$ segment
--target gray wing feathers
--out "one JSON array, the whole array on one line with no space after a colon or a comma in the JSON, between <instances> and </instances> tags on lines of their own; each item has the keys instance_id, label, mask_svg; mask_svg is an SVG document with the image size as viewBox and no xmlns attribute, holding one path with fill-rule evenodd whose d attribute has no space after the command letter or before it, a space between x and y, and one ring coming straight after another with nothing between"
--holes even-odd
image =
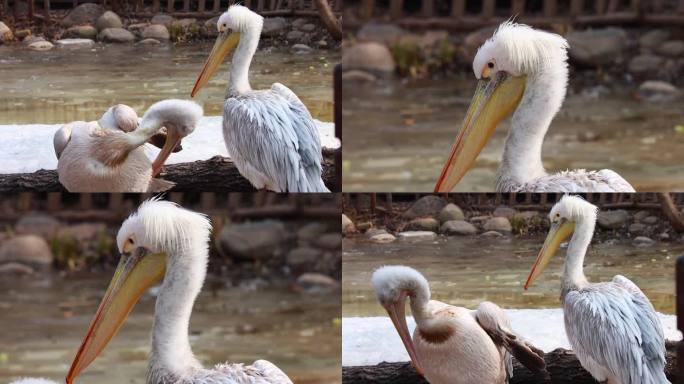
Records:
<instances>
[{"instance_id":1,"label":"gray wing feathers","mask_svg":"<svg viewBox=\"0 0 684 384\"><path fill-rule=\"evenodd\" d=\"M566 331L578 356L587 356L619 378L621 384L656 384L669 383L664 373L665 351L663 332L651 303L632 282L621 276L617 276L612 283L593 284L589 287L580 291L571 291L565 296L564 312Z\"/></svg>"},{"instance_id":2,"label":"gray wing feathers","mask_svg":"<svg viewBox=\"0 0 684 384\"><path fill-rule=\"evenodd\" d=\"M564 171L554 174L543 176L523 184L517 184L511 180L504 178L500 178L497 183L497 188L500 191L511 192L567 192L571 193L594 192L635 192L634 188L623 178L614 171L606 169L598 171L587 171L582 169Z\"/></svg>"},{"instance_id":3,"label":"gray wing feathers","mask_svg":"<svg viewBox=\"0 0 684 384\"><path fill-rule=\"evenodd\" d=\"M289 378L284 372L271 362L264 360L256 360L252 366L260 371L266 377L271 380L271 384L293 384Z\"/></svg>"}]
</instances>

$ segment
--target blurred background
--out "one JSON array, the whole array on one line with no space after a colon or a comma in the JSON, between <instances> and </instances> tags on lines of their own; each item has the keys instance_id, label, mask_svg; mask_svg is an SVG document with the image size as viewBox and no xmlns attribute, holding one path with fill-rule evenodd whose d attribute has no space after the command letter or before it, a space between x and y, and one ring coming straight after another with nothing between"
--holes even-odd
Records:
<instances>
[{"instance_id":1,"label":"blurred background","mask_svg":"<svg viewBox=\"0 0 684 384\"><path fill-rule=\"evenodd\" d=\"M471 62L479 46L492 35L497 25L513 17L516 21L564 35L570 45L570 74L568 95L562 109L552 123L544 143L543 152L544 165L550 170L564 170L569 168L614 169L641 191L670 191L684 189L684 173L679 165L684 161L684 111L681 107L684 78L684 3L680 0L647 1L515 0L351 0L345 2L343 56L345 86L343 91L344 141L344 190L350 192L378 191L417 192L431 191L458 132L476 85ZM495 177L509 125L505 120L496 131L470 171L457 187L457 191L492 191L495 185Z\"/></svg>"},{"instance_id":2,"label":"blurred background","mask_svg":"<svg viewBox=\"0 0 684 384\"><path fill-rule=\"evenodd\" d=\"M341 243L339 195L278 195L270 193L241 194L189 193L172 193L164 197L188 209L208 214L213 226L208 277L193 309L189 337L195 353L207 367L224 361L250 363L261 357L278 364L296 383L340 383L340 315ZM62 381L111 278L119 258L115 237L121 223L148 195L50 193L6 195L0 196L0 300L0 382L6 382L18 376L42 376ZM120 331L102 354L84 374L84 380L101 383L144 383L148 357L156 291L153 287L145 293Z\"/></svg>"}]
</instances>

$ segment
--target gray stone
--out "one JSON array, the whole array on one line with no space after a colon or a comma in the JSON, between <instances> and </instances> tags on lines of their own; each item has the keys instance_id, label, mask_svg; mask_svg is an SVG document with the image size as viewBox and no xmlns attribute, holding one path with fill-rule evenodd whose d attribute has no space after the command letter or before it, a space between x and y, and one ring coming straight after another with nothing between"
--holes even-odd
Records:
<instances>
[{"instance_id":1,"label":"gray stone","mask_svg":"<svg viewBox=\"0 0 684 384\"><path fill-rule=\"evenodd\" d=\"M290 49L291 52L295 54L308 54L314 51L313 50L313 49L307 45L303 44L294 44Z\"/></svg>"},{"instance_id":2,"label":"gray stone","mask_svg":"<svg viewBox=\"0 0 684 384\"><path fill-rule=\"evenodd\" d=\"M597 221L599 226L605 229L618 229L624 227L629 219L629 215L627 211L623 210L607 210L605 211L601 210L598 215L598 219Z\"/></svg>"},{"instance_id":3,"label":"gray stone","mask_svg":"<svg viewBox=\"0 0 684 384\"><path fill-rule=\"evenodd\" d=\"M375 82L378 78L374 75L365 71L359 70L347 70L342 73L342 78L344 82Z\"/></svg>"},{"instance_id":4,"label":"gray stone","mask_svg":"<svg viewBox=\"0 0 684 384\"><path fill-rule=\"evenodd\" d=\"M84 48L91 47L95 45L94 41L90 39L76 38L65 39L57 40L55 43L57 46L65 48Z\"/></svg>"},{"instance_id":5,"label":"gray stone","mask_svg":"<svg viewBox=\"0 0 684 384\"><path fill-rule=\"evenodd\" d=\"M437 232L439 229L439 222L435 219L431 217L425 217L421 218L417 218L410 221L406 226L406 230L417 231L428 231Z\"/></svg>"},{"instance_id":6,"label":"gray stone","mask_svg":"<svg viewBox=\"0 0 684 384\"><path fill-rule=\"evenodd\" d=\"M397 239L392 234L386 233L380 233L370 237L369 240L376 243L388 243L393 242Z\"/></svg>"},{"instance_id":7,"label":"gray stone","mask_svg":"<svg viewBox=\"0 0 684 384\"><path fill-rule=\"evenodd\" d=\"M65 33L63 37L70 38L75 38L96 39L98 32L96 28L90 25L79 25L81 26L76 26L68 28Z\"/></svg>"},{"instance_id":8,"label":"gray stone","mask_svg":"<svg viewBox=\"0 0 684 384\"><path fill-rule=\"evenodd\" d=\"M0 264L0 276L17 276L30 275L36 272L35 271L34 268L20 263L14 262L9 262L7 263Z\"/></svg>"},{"instance_id":9,"label":"gray stone","mask_svg":"<svg viewBox=\"0 0 684 384\"><path fill-rule=\"evenodd\" d=\"M297 237L300 243L305 242L311 242L315 240L327 231L327 225L324 223L315 221L307 224L301 227L297 231Z\"/></svg>"},{"instance_id":10,"label":"gray stone","mask_svg":"<svg viewBox=\"0 0 684 384\"><path fill-rule=\"evenodd\" d=\"M316 25L309 23L303 25L298 29L304 32L312 32L316 30L317 29Z\"/></svg>"},{"instance_id":11,"label":"gray stone","mask_svg":"<svg viewBox=\"0 0 684 384\"><path fill-rule=\"evenodd\" d=\"M105 11L103 7L97 4L91 3L83 3L72 10L61 22L63 26L68 27L79 25L89 24L94 25L96 21Z\"/></svg>"},{"instance_id":12,"label":"gray stone","mask_svg":"<svg viewBox=\"0 0 684 384\"><path fill-rule=\"evenodd\" d=\"M372 222L366 221L368 222L361 222L356 224L356 230L359 231L363 232L367 230L372 227Z\"/></svg>"},{"instance_id":13,"label":"gray stone","mask_svg":"<svg viewBox=\"0 0 684 384\"><path fill-rule=\"evenodd\" d=\"M4 23L0 21L0 43L12 41L14 38L14 36L11 29Z\"/></svg>"},{"instance_id":14,"label":"gray stone","mask_svg":"<svg viewBox=\"0 0 684 384\"><path fill-rule=\"evenodd\" d=\"M328 276L318 273L304 273L297 278L296 285L298 291L309 294L327 294L339 290L340 284L334 279Z\"/></svg>"},{"instance_id":15,"label":"gray stone","mask_svg":"<svg viewBox=\"0 0 684 384\"><path fill-rule=\"evenodd\" d=\"M302 40L305 35L303 32L295 30L296 31L291 31L287 33L286 38L289 41L297 41Z\"/></svg>"},{"instance_id":16,"label":"gray stone","mask_svg":"<svg viewBox=\"0 0 684 384\"><path fill-rule=\"evenodd\" d=\"M436 239L437 235L435 232L429 231L406 231L398 234L397 238L401 240L412 241L427 241Z\"/></svg>"},{"instance_id":17,"label":"gray stone","mask_svg":"<svg viewBox=\"0 0 684 384\"><path fill-rule=\"evenodd\" d=\"M296 18L291 24L292 27L294 28L298 28L308 22L308 20L304 18Z\"/></svg>"},{"instance_id":18,"label":"gray stone","mask_svg":"<svg viewBox=\"0 0 684 384\"><path fill-rule=\"evenodd\" d=\"M342 64L345 70L351 70L356 69L374 73L389 74L394 72L395 68L395 63L391 53L385 45L373 42L366 42L357 44L343 50L342 60Z\"/></svg>"},{"instance_id":19,"label":"gray stone","mask_svg":"<svg viewBox=\"0 0 684 384\"><path fill-rule=\"evenodd\" d=\"M642 74L652 72L656 72L660 69L664 62L664 58L649 54L641 54L634 57L629 61L628 68L629 72L633 74Z\"/></svg>"},{"instance_id":20,"label":"gray stone","mask_svg":"<svg viewBox=\"0 0 684 384\"><path fill-rule=\"evenodd\" d=\"M161 44L161 42L159 40L151 38L146 38L148 39L144 39L138 42L138 44L147 45L154 45Z\"/></svg>"},{"instance_id":21,"label":"gray stone","mask_svg":"<svg viewBox=\"0 0 684 384\"><path fill-rule=\"evenodd\" d=\"M317 246L323 249L329 250L336 251L341 249L342 239L341 235L337 233L327 233L319 236L315 242L316 246Z\"/></svg>"},{"instance_id":22,"label":"gray stone","mask_svg":"<svg viewBox=\"0 0 684 384\"><path fill-rule=\"evenodd\" d=\"M306 264L312 264L316 262L322 256L322 252L316 249L308 247L299 247L290 251L287 256L287 264L293 266L300 266Z\"/></svg>"},{"instance_id":23,"label":"gray stone","mask_svg":"<svg viewBox=\"0 0 684 384\"><path fill-rule=\"evenodd\" d=\"M641 220L642 223L649 225L654 225L659 223L660 221L660 219L658 217L654 216L649 216Z\"/></svg>"},{"instance_id":24,"label":"gray stone","mask_svg":"<svg viewBox=\"0 0 684 384\"><path fill-rule=\"evenodd\" d=\"M22 43L27 46L35 42L42 41L46 41L44 37L40 36L32 35L25 37Z\"/></svg>"},{"instance_id":25,"label":"gray stone","mask_svg":"<svg viewBox=\"0 0 684 384\"><path fill-rule=\"evenodd\" d=\"M165 25L158 24L154 24L145 28L142 33L142 37L145 39L168 40L170 39L170 35L168 30Z\"/></svg>"},{"instance_id":26,"label":"gray stone","mask_svg":"<svg viewBox=\"0 0 684 384\"><path fill-rule=\"evenodd\" d=\"M634 220L636 221L640 221L649 216L650 216L650 211L642 210L640 211L638 211L634 216Z\"/></svg>"},{"instance_id":27,"label":"gray stone","mask_svg":"<svg viewBox=\"0 0 684 384\"><path fill-rule=\"evenodd\" d=\"M21 217L16 223L14 227L15 234L24 235L30 234L39 236L44 238L49 239L56 235L62 224L52 216L40 213L31 213Z\"/></svg>"},{"instance_id":28,"label":"gray stone","mask_svg":"<svg viewBox=\"0 0 684 384\"><path fill-rule=\"evenodd\" d=\"M488 231L481 234L482 237L501 237L505 236L501 233L496 231Z\"/></svg>"},{"instance_id":29,"label":"gray stone","mask_svg":"<svg viewBox=\"0 0 684 384\"><path fill-rule=\"evenodd\" d=\"M14 31L14 37L16 37L18 39L22 39L32 34L31 30L29 29L20 29L22 30L18 30Z\"/></svg>"},{"instance_id":30,"label":"gray stone","mask_svg":"<svg viewBox=\"0 0 684 384\"><path fill-rule=\"evenodd\" d=\"M419 217L437 216L439 212L443 209L447 202L442 197L435 195L429 195L421 198L415 202L413 204L410 208L401 214L401 217L405 219L413 219Z\"/></svg>"},{"instance_id":31,"label":"gray stone","mask_svg":"<svg viewBox=\"0 0 684 384\"><path fill-rule=\"evenodd\" d=\"M286 240L286 236L287 232L283 223L271 220L267 220L259 222L236 224L223 227L220 232L215 241L218 252L225 257L231 257L236 259L249 260L269 259L280 250Z\"/></svg>"},{"instance_id":32,"label":"gray stone","mask_svg":"<svg viewBox=\"0 0 684 384\"><path fill-rule=\"evenodd\" d=\"M591 66L599 66L614 63L622 54L628 41L627 34L622 28L611 27L599 29L592 29L581 31L572 31L566 35L570 48L569 57L578 63Z\"/></svg>"},{"instance_id":33,"label":"gray stone","mask_svg":"<svg viewBox=\"0 0 684 384\"><path fill-rule=\"evenodd\" d=\"M452 203L445 205L439 213L438 217L440 222L443 223L448 221L457 220L464 220L465 217L463 211L456 205Z\"/></svg>"},{"instance_id":34,"label":"gray stone","mask_svg":"<svg viewBox=\"0 0 684 384\"><path fill-rule=\"evenodd\" d=\"M633 244L638 247L647 247L651 246L655 244L655 241L648 237L642 236L638 236L633 240Z\"/></svg>"},{"instance_id":35,"label":"gray stone","mask_svg":"<svg viewBox=\"0 0 684 384\"><path fill-rule=\"evenodd\" d=\"M388 46L396 44L407 32L394 24L385 24L369 23L362 26L355 37L360 41L367 42L376 42Z\"/></svg>"},{"instance_id":36,"label":"gray stone","mask_svg":"<svg viewBox=\"0 0 684 384\"><path fill-rule=\"evenodd\" d=\"M108 28L122 28L123 24L119 16L115 13L111 11L106 11L96 20L95 26L99 32Z\"/></svg>"},{"instance_id":37,"label":"gray stone","mask_svg":"<svg viewBox=\"0 0 684 384\"><path fill-rule=\"evenodd\" d=\"M477 228L469 222L462 220L451 220L443 223L440 229L440 232L447 235L473 235L477 233Z\"/></svg>"},{"instance_id":38,"label":"gray stone","mask_svg":"<svg viewBox=\"0 0 684 384\"><path fill-rule=\"evenodd\" d=\"M504 217L510 220L513 217L517 214L517 210L514 209L509 207L502 206L496 208L493 213L494 218L495 217Z\"/></svg>"},{"instance_id":39,"label":"gray stone","mask_svg":"<svg viewBox=\"0 0 684 384\"><path fill-rule=\"evenodd\" d=\"M639 37L639 45L641 49L645 50L649 50L654 49L667 40L670 36L670 31L665 29L655 29L657 30L652 30L645 33Z\"/></svg>"},{"instance_id":40,"label":"gray stone","mask_svg":"<svg viewBox=\"0 0 684 384\"><path fill-rule=\"evenodd\" d=\"M83 223L66 226L61 226L57 234L57 237L62 238L71 238L75 240L79 243L85 244L98 241L107 228L104 223Z\"/></svg>"},{"instance_id":41,"label":"gray stone","mask_svg":"<svg viewBox=\"0 0 684 384\"><path fill-rule=\"evenodd\" d=\"M0 245L0 263L15 262L28 265L32 267L48 268L53 262L53 255L46 240L39 236L33 235L18 235L7 240Z\"/></svg>"},{"instance_id":42,"label":"gray stone","mask_svg":"<svg viewBox=\"0 0 684 384\"><path fill-rule=\"evenodd\" d=\"M645 234L647 228L646 225L639 223L634 223L630 225L628 229L629 233L633 234L634 235L641 235Z\"/></svg>"},{"instance_id":43,"label":"gray stone","mask_svg":"<svg viewBox=\"0 0 684 384\"><path fill-rule=\"evenodd\" d=\"M121 28L107 28L102 31L98 36L99 40L110 43L129 43L135 41L135 36L129 31L125 29Z\"/></svg>"},{"instance_id":44,"label":"gray stone","mask_svg":"<svg viewBox=\"0 0 684 384\"><path fill-rule=\"evenodd\" d=\"M51 49L55 46L54 45L48 41L36 41L28 45L28 46L31 50L40 51L46 51Z\"/></svg>"},{"instance_id":45,"label":"gray stone","mask_svg":"<svg viewBox=\"0 0 684 384\"><path fill-rule=\"evenodd\" d=\"M345 234L350 234L355 232L356 230L354 226L354 223L344 214L342 214L341 223L342 233Z\"/></svg>"},{"instance_id":46,"label":"gray stone","mask_svg":"<svg viewBox=\"0 0 684 384\"><path fill-rule=\"evenodd\" d=\"M678 40L674 40L672 41L667 41L663 43L658 47L657 52L662 55L670 57L680 57L684 55L684 41Z\"/></svg>"},{"instance_id":47,"label":"gray stone","mask_svg":"<svg viewBox=\"0 0 684 384\"><path fill-rule=\"evenodd\" d=\"M165 14L155 14L157 15L153 16L149 23L153 24L164 25L165 27L169 27L175 20L175 18L169 15Z\"/></svg>"},{"instance_id":48,"label":"gray stone","mask_svg":"<svg viewBox=\"0 0 684 384\"><path fill-rule=\"evenodd\" d=\"M389 233L384 229L380 228L370 228L363 234L368 238L370 238L377 235L381 234L385 234Z\"/></svg>"},{"instance_id":49,"label":"gray stone","mask_svg":"<svg viewBox=\"0 0 684 384\"><path fill-rule=\"evenodd\" d=\"M640 97L651 102L670 101L678 97L682 92L673 85L664 81L654 80L644 81L639 87L638 92Z\"/></svg>"},{"instance_id":50,"label":"gray stone","mask_svg":"<svg viewBox=\"0 0 684 384\"><path fill-rule=\"evenodd\" d=\"M512 229L510 222L506 217L492 217L484 223L483 228L486 231L493 231L504 232L511 233Z\"/></svg>"},{"instance_id":51,"label":"gray stone","mask_svg":"<svg viewBox=\"0 0 684 384\"><path fill-rule=\"evenodd\" d=\"M287 28L287 24L286 20L282 17L272 17L270 18L265 18L263 22L262 35L268 37L273 37L281 35Z\"/></svg>"}]
</instances>

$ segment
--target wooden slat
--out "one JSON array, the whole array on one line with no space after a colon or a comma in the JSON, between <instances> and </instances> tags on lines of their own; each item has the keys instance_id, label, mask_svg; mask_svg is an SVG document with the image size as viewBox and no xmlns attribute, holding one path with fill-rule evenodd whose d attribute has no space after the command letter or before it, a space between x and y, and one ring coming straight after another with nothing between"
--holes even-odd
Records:
<instances>
[{"instance_id":1,"label":"wooden slat","mask_svg":"<svg viewBox=\"0 0 684 384\"><path fill-rule=\"evenodd\" d=\"M511 5L511 16L516 17L520 17L524 15L526 1L524 0L512 0Z\"/></svg>"},{"instance_id":2,"label":"wooden slat","mask_svg":"<svg viewBox=\"0 0 684 384\"><path fill-rule=\"evenodd\" d=\"M465 12L465 0L452 0L451 5L451 16L455 18L460 18L464 16Z\"/></svg>"},{"instance_id":3,"label":"wooden slat","mask_svg":"<svg viewBox=\"0 0 684 384\"><path fill-rule=\"evenodd\" d=\"M677 10L678 13L684 13L684 0L679 0L679 4Z\"/></svg>"},{"instance_id":4,"label":"wooden slat","mask_svg":"<svg viewBox=\"0 0 684 384\"><path fill-rule=\"evenodd\" d=\"M392 19L398 19L402 17L403 15L403 9L404 1L402 0L390 0L390 15Z\"/></svg>"},{"instance_id":5,"label":"wooden slat","mask_svg":"<svg viewBox=\"0 0 684 384\"><path fill-rule=\"evenodd\" d=\"M618 11L620 0L610 0L608 6L607 13L612 13Z\"/></svg>"},{"instance_id":6,"label":"wooden slat","mask_svg":"<svg viewBox=\"0 0 684 384\"><path fill-rule=\"evenodd\" d=\"M264 9L264 0L258 0L257 10L258 12L262 12Z\"/></svg>"},{"instance_id":7,"label":"wooden slat","mask_svg":"<svg viewBox=\"0 0 684 384\"><path fill-rule=\"evenodd\" d=\"M432 17L434 13L434 0L422 0L422 7L421 12L423 17Z\"/></svg>"},{"instance_id":8,"label":"wooden slat","mask_svg":"<svg viewBox=\"0 0 684 384\"><path fill-rule=\"evenodd\" d=\"M153 4L152 8L154 13L158 13L160 9L160 0L153 0Z\"/></svg>"},{"instance_id":9,"label":"wooden slat","mask_svg":"<svg viewBox=\"0 0 684 384\"><path fill-rule=\"evenodd\" d=\"M185 12L189 12L190 8L190 0L183 0L183 11Z\"/></svg>"},{"instance_id":10,"label":"wooden slat","mask_svg":"<svg viewBox=\"0 0 684 384\"><path fill-rule=\"evenodd\" d=\"M361 7L361 11L360 13L362 18L367 19L372 18L373 16L374 4L374 0L362 0ZM291 9L294 4L294 2L290 1L290 3Z\"/></svg>"},{"instance_id":11,"label":"wooden slat","mask_svg":"<svg viewBox=\"0 0 684 384\"><path fill-rule=\"evenodd\" d=\"M219 12L220 10L220 0L214 0L213 6L212 9L214 13Z\"/></svg>"},{"instance_id":12,"label":"wooden slat","mask_svg":"<svg viewBox=\"0 0 684 384\"><path fill-rule=\"evenodd\" d=\"M51 7L50 0L44 0L44 16L46 24L49 24L51 19L50 18L50 13Z\"/></svg>"},{"instance_id":13,"label":"wooden slat","mask_svg":"<svg viewBox=\"0 0 684 384\"><path fill-rule=\"evenodd\" d=\"M35 0L29 0L28 5L28 17L31 21L33 19L35 11Z\"/></svg>"},{"instance_id":14,"label":"wooden slat","mask_svg":"<svg viewBox=\"0 0 684 384\"><path fill-rule=\"evenodd\" d=\"M595 12L600 15L604 14L606 9L606 0L596 0L595 3Z\"/></svg>"},{"instance_id":15,"label":"wooden slat","mask_svg":"<svg viewBox=\"0 0 684 384\"><path fill-rule=\"evenodd\" d=\"M571 0L570 11L570 15L574 17L577 16L581 15L583 10L584 4L584 0Z\"/></svg>"},{"instance_id":16,"label":"wooden slat","mask_svg":"<svg viewBox=\"0 0 684 384\"><path fill-rule=\"evenodd\" d=\"M653 0L653 11L656 13L660 13L663 11L664 7L664 1L662 0Z\"/></svg>"},{"instance_id":17,"label":"wooden slat","mask_svg":"<svg viewBox=\"0 0 684 384\"><path fill-rule=\"evenodd\" d=\"M173 13L174 11L174 0L167 0L167 13Z\"/></svg>"},{"instance_id":18,"label":"wooden slat","mask_svg":"<svg viewBox=\"0 0 684 384\"><path fill-rule=\"evenodd\" d=\"M543 12L545 17L552 17L556 16L557 12L557 1L555 0L544 0L543 7Z\"/></svg>"},{"instance_id":19,"label":"wooden slat","mask_svg":"<svg viewBox=\"0 0 684 384\"><path fill-rule=\"evenodd\" d=\"M631 0L630 4L630 8L633 12L637 12L637 14L640 10L640 0ZM679 2L684 4L684 0L682 0Z\"/></svg>"},{"instance_id":20,"label":"wooden slat","mask_svg":"<svg viewBox=\"0 0 684 384\"><path fill-rule=\"evenodd\" d=\"M488 20L492 18L494 16L495 12L495 7L496 3L495 0L485 0L483 1L482 10L482 17L484 20Z\"/></svg>"},{"instance_id":21,"label":"wooden slat","mask_svg":"<svg viewBox=\"0 0 684 384\"><path fill-rule=\"evenodd\" d=\"M198 3L198 11L200 12L205 12L206 0L199 0Z\"/></svg>"}]
</instances>

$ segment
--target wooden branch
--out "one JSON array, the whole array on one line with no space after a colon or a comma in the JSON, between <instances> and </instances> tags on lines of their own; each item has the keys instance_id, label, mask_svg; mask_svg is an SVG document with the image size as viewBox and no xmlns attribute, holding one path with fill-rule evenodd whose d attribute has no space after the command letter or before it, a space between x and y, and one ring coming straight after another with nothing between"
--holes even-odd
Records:
<instances>
[{"instance_id":1,"label":"wooden branch","mask_svg":"<svg viewBox=\"0 0 684 384\"><path fill-rule=\"evenodd\" d=\"M317 9L319 13L321 19L326 26L330 34L336 39L341 40L343 35L342 31L342 27L340 22L333 11L329 4L328 0L314 0Z\"/></svg>"},{"instance_id":2,"label":"wooden branch","mask_svg":"<svg viewBox=\"0 0 684 384\"><path fill-rule=\"evenodd\" d=\"M198 191L211 192L250 192L255 190L250 183L240 175L234 164L228 159L216 156L208 160L169 165L165 166L159 177L177 184L171 191L176 192ZM27 192L66 192L59 182L56 170L40 170L33 173L11 174L0 175L0 192L6 193ZM337 151L324 150L323 178L328 188L334 191L335 180L334 157Z\"/></svg>"},{"instance_id":3,"label":"wooden branch","mask_svg":"<svg viewBox=\"0 0 684 384\"><path fill-rule=\"evenodd\" d=\"M542 374L533 374L521 365L518 361L514 361L514 375L508 384L598 384L588 372L582 368L574 353L574 352L559 348L545 355L545 359L549 376ZM410 363L382 363L375 366L343 367L342 372L342 384L428 384L425 380L416 373ZM666 356L667 360L666 373L671 382L677 382L676 361L676 343L668 343Z\"/></svg>"},{"instance_id":4,"label":"wooden branch","mask_svg":"<svg viewBox=\"0 0 684 384\"><path fill-rule=\"evenodd\" d=\"M684 232L684 218L675 204L670 194L668 193L658 193L657 195L663 212L670 222L674 230L678 232Z\"/></svg>"}]
</instances>

